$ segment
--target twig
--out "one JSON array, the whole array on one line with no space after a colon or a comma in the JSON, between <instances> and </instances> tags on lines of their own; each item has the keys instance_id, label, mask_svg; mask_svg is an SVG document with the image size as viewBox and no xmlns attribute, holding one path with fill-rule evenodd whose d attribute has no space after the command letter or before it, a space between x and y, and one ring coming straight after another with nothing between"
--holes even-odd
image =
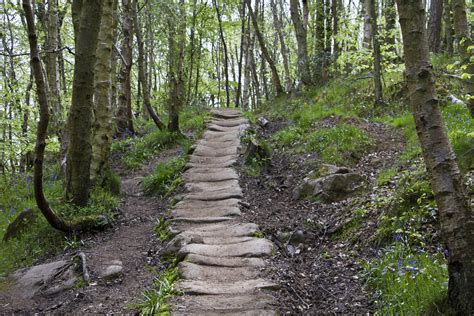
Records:
<instances>
[{"instance_id":1,"label":"twig","mask_svg":"<svg viewBox=\"0 0 474 316\"><path fill-rule=\"evenodd\" d=\"M68 46L65 46L60 48L52 50L44 50L39 52L39 54L43 54L56 53L65 50L67 50L70 54L75 55L73 49ZM11 57L15 57L28 56L31 54L29 53L18 53L14 54L6 53L2 51L0 54L2 56Z\"/></svg>"}]
</instances>

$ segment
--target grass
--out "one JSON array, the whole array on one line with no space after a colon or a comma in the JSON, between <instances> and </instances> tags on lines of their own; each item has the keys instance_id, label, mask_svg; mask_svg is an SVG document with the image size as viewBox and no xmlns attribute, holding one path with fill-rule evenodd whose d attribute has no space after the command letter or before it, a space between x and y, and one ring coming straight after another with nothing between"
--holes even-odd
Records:
<instances>
[{"instance_id":1,"label":"grass","mask_svg":"<svg viewBox=\"0 0 474 316\"><path fill-rule=\"evenodd\" d=\"M0 240L0 279L15 269L31 265L39 258L55 254L65 249L76 247L80 244L79 240L64 235L50 226L36 207L32 184L32 177L28 175L16 175L9 178L0 178L0 221L0 238L4 235L9 224L25 209L30 208L34 210L35 220L26 227L19 236L12 238L6 242ZM103 215L103 220L110 223L115 215L115 211L118 206L119 198L102 187L96 187L92 190L89 205L83 208L78 208L66 203L62 202L64 188L58 170L45 170L45 179L44 183L45 193L55 211L65 219L72 219L84 216L90 216Z\"/></svg>"},{"instance_id":2,"label":"grass","mask_svg":"<svg viewBox=\"0 0 474 316\"><path fill-rule=\"evenodd\" d=\"M140 315L170 315L169 307L166 302L173 296L179 295L179 291L176 290L174 285L179 276L176 261L174 261L155 278L152 289L147 290L143 293L143 297L139 303L133 305L132 307L140 309Z\"/></svg>"},{"instance_id":3,"label":"grass","mask_svg":"<svg viewBox=\"0 0 474 316\"><path fill-rule=\"evenodd\" d=\"M433 306L443 301L447 294L447 282L448 276L446 263L442 253L431 255L425 252L414 251L401 242L397 242L384 250L380 257L364 263L364 269L369 286L375 290L375 304L380 308L378 313L382 315L419 315L424 314L427 310L434 309Z\"/></svg>"},{"instance_id":4,"label":"grass","mask_svg":"<svg viewBox=\"0 0 474 316\"><path fill-rule=\"evenodd\" d=\"M178 188L183 182L181 175L182 172L186 163L186 157L178 157L170 160L166 162L157 164L155 168L152 173L147 176L143 179L143 186L145 190L148 194L158 194L162 196L168 196Z\"/></svg>"},{"instance_id":5,"label":"grass","mask_svg":"<svg viewBox=\"0 0 474 316\"><path fill-rule=\"evenodd\" d=\"M172 236L169 228L170 224L164 219L166 218L160 218L157 224L155 225L154 230L155 234L158 238L162 242L170 240Z\"/></svg>"}]
</instances>

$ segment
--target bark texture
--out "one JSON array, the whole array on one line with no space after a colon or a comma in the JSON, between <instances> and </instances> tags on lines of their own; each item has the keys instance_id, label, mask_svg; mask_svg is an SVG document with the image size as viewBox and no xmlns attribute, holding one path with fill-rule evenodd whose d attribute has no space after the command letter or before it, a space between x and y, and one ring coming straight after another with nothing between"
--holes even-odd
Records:
<instances>
[{"instance_id":1,"label":"bark texture","mask_svg":"<svg viewBox=\"0 0 474 316\"><path fill-rule=\"evenodd\" d=\"M474 54L474 50L472 47L473 44L472 37L469 30L469 25L467 20L466 3L464 0L453 0L453 5L454 27L460 55L462 60L462 64L466 66L465 72L470 75L463 80L464 89L467 95L467 105L472 118L474 118L474 61L470 61Z\"/></svg>"},{"instance_id":2,"label":"bark texture","mask_svg":"<svg viewBox=\"0 0 474 316\"><path fill-rule=\"evenodd\" d=\"M96 0L84 0L82 7L75 56L72 99L68 121L68 125L70 138L67 155L66 194L66 198L74 204L78 206L86 206L88 201L90 185L90 168L92 148L91 144L92 118L94 84L94 70L96 58L96 51L102 13L102 1Z\"/></svg>"},{"instance_id":3,"label":"bark texture","mask_svg":"<svg viewBox=\"0 0 474 316\"><path fill-rule=\"evenodd\" d=\"M116 24L114 18L117 0L103 0L103 12L96 51L96 59L94 75L94 106L93 110L94 114L91 170L90 177L93 184L96 179L102 175L107 163L108 158L112 141L113 132L112 127L111 90L112 50L113 49L114 31Z\"/></svg>"},{"instance_id":4,"label":"bark texture","mask_svg":"<svg viewBox=\"0 0 474 316\"><path fill-rule=\"evenodd\" d=\"M428 171L438 207L441 227L441 234L449 253L448 258L449 285L448 292L449 300L453 308L461 315L468 315L474 312L474 238L474 214L469 204L456 158L448 139L446 129L442 119L436 95L434 77L430 61L425 26L425 12L422 0L397 0L398 9L402 31L405 54L406 78L409 90L411 107L415 120L417 132L422 149L424 160Z\"/></svg>"},{"instance_id":5,"label":"bark texture","mask_svg":"<svg viewBox=\"0 0 474 316\"><path fill-rule=\"evenodd\" d=\"M300 77L301 83L305 86L311 86L313 83L311 75L309 62L308 55L307 34L307 30L304 25L304 21L301 19L301 15L299 9L298 0L290 0L290 10L291 18L294 26L297 42L297 48L298 72Z\"/></svg>"},{"instance_id":6,"label":"bark texture","mask_svg":"<svg viewBox=\"0 0 474 316\"><path fill-rule=\"evenodd\" d=\"M118 108L116 120L117 129L116 134L120 136L124 134L134 134L131 93L131 80L132 58L133 51L132 47L133 41L133 25L132 21L133 13L131 0L122 0L122 27L121 31L123 38L120 53L120 60L121 60L118 78Z\"/></svg>"},{"instance_id":7,"label":"bark texture","mask_svg":"<svg viewBox=\"0 0 474 316\"><path fill-rule=\"evenodd\" d=\"M430 13L428 23L428 40L430 52L438 53L440 51L441 41L441 33L443 10L443 0L431 0L430 9Z\"/></svg>"}]
</instances>

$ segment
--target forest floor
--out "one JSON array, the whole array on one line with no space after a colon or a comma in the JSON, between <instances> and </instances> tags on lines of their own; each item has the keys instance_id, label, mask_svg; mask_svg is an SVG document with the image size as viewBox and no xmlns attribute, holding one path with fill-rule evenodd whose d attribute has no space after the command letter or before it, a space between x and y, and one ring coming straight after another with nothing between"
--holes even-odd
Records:
<instances>
[{"instance_id":1,"label":"forest floor","mask_svg":"<svg viewBox=\"0 0 474 316\"><path fill-rule=\"evenodd\" d=\"M376 178L380 171L393 165L399 153L403 150L405 141L399 132L383 124L357 120L352 120L359 128L366 131L375 141L375 146L352 169L363 176L369 182L366 191L360 195L337 202L328 204L309 199L298 200L293 197L293 190L301 180L314 172L314 166L318 164L318 155L274 149L268 164L258 176L248 175L243 159L240 162L241 185L244 191L244 205L248 206L242 210L243 216L246 220L257 223L265 236L276 244L278 250L271 260L270 274L280 283L281 288L277 293L280 311L285 314L315 314L332 312L364 314L375 311L371 301L371 294L367 292L362 272L361 260L374 255L374 247L367 242L376 230L375 219L366 221L363 226L352 232L354 236L348 240L341 232L352 219L351 211L358 202L371 200L370 195L384 194L374 189ZM275 120L270 122L263 128L258 128L257 135L270 143L274 134L288 125L286 120ZM329 117L317 123L325 127L333 127L341 118ZM290 235L289 240L282 240L282 234Z\"/></svg>"},{"instance_id":2,"label":"forest floor","mask_svg":"<svg viewBox=\"0 0 474 316\"><path fill-rule=\"evenodd\" d=\"M4 312L27 313L129 313L133 311L132 303L137 303L138 295L153 284L154 274L151 269L147 269L147 265L156 265L156 254L160 243L154 233L154 228L158 219L162 217L167 208L169 200L155 197L144 194L141 183L142 179L152 171L156 164L167 161L180 153L183 149L179 146L161 152L149 162L136 171L131 171L122 167L118 156L111 158L112 168L120 174L122 199L119 209L119 215L113 227L98 234L83 237L80 246L75 249L75 253L82 252L86 255L88 268L91 274L91 282L89 286L79 285L74 288L56 296L50 297L37 296L34 300L22 300L7 293L0 295L0 300ZM100 269L105 265L117 260L121 261L122 271L119 277L108 280L99 278ZM46 259L45 262L55 261L70 258L72 254L68 252L62 255Z\"/></svg>"}]
</instances>

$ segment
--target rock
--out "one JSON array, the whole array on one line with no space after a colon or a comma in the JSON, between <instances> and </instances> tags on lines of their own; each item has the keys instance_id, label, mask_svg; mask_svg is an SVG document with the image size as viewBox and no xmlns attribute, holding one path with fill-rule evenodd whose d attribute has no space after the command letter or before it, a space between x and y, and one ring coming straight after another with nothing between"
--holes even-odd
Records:
<instances>
[{"instance_id":1,"label":"rock","mask_svg":"<svg viewBox=\"0 0 474 316\"><path fill-rule=\"evenodd\" d=\"M268 125L269 121L265 118L264 117L260 117L258 120L258 124L262 127L264 128Z\"/></svg>"},{"instance_id":2,"label":"rock","mask_svg":"<svg viewBox=\"0 0 474 316\"><path fill-rule=\"evenodd\" d=\"M47 295L52 295L73 287L77 279L74 269L73 263L69 261L61 260L18 270L12 274L13 281L12 290L15 295L25 299L30 299L40 294Z\"/></svg>"},{"instance_id":3,"label":"rock","mask_svg":"<svg viewBox=\"0 0 474 316\"><path fill-rule=\"evenodd\" d=\"M346 199L348 197L362 188L366 180L360 175L353 172L347 173L338 173L325 176L315 180L309 179L305 179L304 182L293 191L293 198L300 198L310 196L319 197L328 202L334 202Z\"/></svg>"},{"instance_id":4,"label":"rock","mask_svg":"<svg viewBox=\"0 0 474 316\"><path fill-rule=\"evenodd\" d=\"M319 175L321 176L325 176L333 174L345 174L351 172L351 171L349 168L345 167L341 167L333 165L327 164L322 164L320 168L319 169Z\"/></svg>"},{"instance_id":5,"label":"rock","mask_svg":"<svg viewBox=\"0 0 474 316\"><path fill-rule=\"evenodd\" d=\"M99 278L104 279L108 279L108 280L116 278L122 275L123 266L122 265L122 261L118 260L113 260L106 263L105 264L101 270L100 275L99 273Z\"/></svg>"}]
</instances>

